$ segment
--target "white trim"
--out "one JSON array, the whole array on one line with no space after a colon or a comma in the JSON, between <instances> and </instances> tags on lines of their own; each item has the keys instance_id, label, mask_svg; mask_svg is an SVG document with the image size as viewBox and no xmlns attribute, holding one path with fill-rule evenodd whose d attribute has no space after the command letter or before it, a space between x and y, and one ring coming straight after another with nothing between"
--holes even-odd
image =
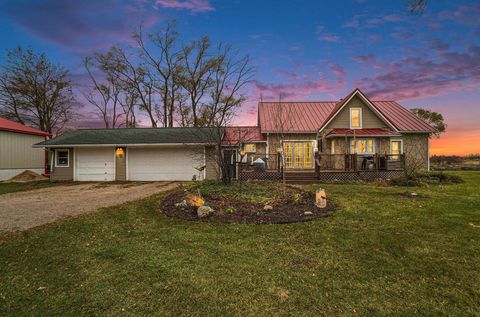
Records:
<instances>
[{"instance_id":1,"label":"white trim","mask_svg":"<svg viewBox=\"0 0 480 317\"><path fill-rule=\"evenodd\" d=\"M77 180L76 173L77 170L76 165L76 160L77 162L76 157L77 153L76 152L74 147L72 150L74 162L73 160L73 180L75 181Z\"/></svg>"},{"instance_id":2,"label":"white trim","mask_svg":"<svg viewBox=\"0 0 480 317\"><path fill-rule=\"evenodd\" d=\"M377 115L395 131L398 132L398 130L386 117L382 115L372 103L357 89L356 89L352 95L350 97L334 114L327 122L322 125L318 132L322 132L325 128L338 114L350 101L355 95L359 94L362 99Z\"/></svg>"},{"instance_id":3,"label":"white trim","mask_svg":"<svg viewBox=\"0 0 480 317\"><path fill-rule=\"evenodd\" d=\"M126 181L129 181L129 171L128 150L130 148L126 147L125 150L125 159L126 163L125 161L126 167L126 178L125 176Z\"/></svg>"},{"instance_id":4,"label":"white trim","mask_svg":"<svg viewBox=\"0 0 480 317\"><path fill-rule=\"evenodd\" d=\"M349 122L350 128L351 130L356 129L362 129L363 125L363 113L362 108L350 108L349 111ZM353 127L352 124L352 110L359 110L359 127Z\"/></svg>"},{"instance_id":5,"label":"white trim","mask_svg":"<svg viewBox=\"0 0 480 317\"><path fill-rule=\"evenodd\" d=\"M403 154L404 153L403 140L404 139L393 138L391 139L390 140L390 154L393 155L392 150L392 142L400 142L400 154Z\"/></svg>"},{"instance_id":6,"label":"white trim","mask_svg":"<svg viewBox=\"0 0 480 317\"><path fill-rule=\"evenodd\" d=\"M70 166L70 150L68 149L56 149L55 152L56 152L55 159L55 167L64 168L69 168ZM58 152L61 151L67 151L67 165L58 165Z\"/></svg>"},{"instance_id":7,"label":"white trim","mask_svg":"<svg viewBox=\"0 0 480 317\"><path fill-rule=\"evenodd\" d=\"M116 177L117 173L116 168L116 148L113 148L113 161L114 165L113 172L113 181L116 181Z\"/></svg>"},{"instance_id":8,"label":"white trim","mask_svg":"<svg viewBox=\"0 0 480 317\"><path fill-rule=\"evenodd\" d=\"M206 178L206 171L207 167L206 158L206 146L204 146L204 165L205 167L203 171L203 180L207 179Z\"/></svg>"},{"instance_id":9,"label":"white trim","mask_svg":"<svg viewBox=\"0 0 480 317\"><path fill-rule=\"evenodd\" d=\"M331 143L330 154L335 154L335 139L331 140Z\"/></svg>"}]
</instances>

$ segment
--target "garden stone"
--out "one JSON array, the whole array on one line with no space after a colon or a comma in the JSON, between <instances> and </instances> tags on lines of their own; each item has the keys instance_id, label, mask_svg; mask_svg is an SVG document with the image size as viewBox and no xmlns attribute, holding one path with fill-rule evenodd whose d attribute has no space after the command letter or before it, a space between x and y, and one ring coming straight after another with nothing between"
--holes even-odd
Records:
<instances>
[{"instance_id":1,"label":"garden stone","mask_svg":"<svg viewBox=\"0 0 480 317\"><path fill-rule=\"evenodd\" d=\"M309 216L313 215L313 212L309 211L305 211L304 214L305 216Z\"/></svg>"},{"instance_id":2,"label":"garden stone","mask_svg":"<svg viewBox=\"0 0 480 317\"><path fill-rule=\"evenodd\" d=\"M211 207L207 206L203 205L205 206L202 206L198 207L197 212L197 214L199 218L203 218L208 216L212 214L214 211Z\"/></svg>"},{"instance_id":3,"label":"garden stone","mask_svg":"<svg viewBox=\"0 0 480 317\"><path fill-rule=\"evenodd\" d=\"M270 205L266 205L263 207L264 211L269 211L273 210L273 207Z\"/></svg>"},{"instance_id":4,"label":"garden stone","mask_svg":"<svg viewBox=\"0 0 480 317\"><path fill-rule=\"evenodd\" d=\"M183 202L177 203L176 202L175 207L178 208L183 208L188 207L188 204L186 200L181 201Z\"/></svg>"}]
</instances>

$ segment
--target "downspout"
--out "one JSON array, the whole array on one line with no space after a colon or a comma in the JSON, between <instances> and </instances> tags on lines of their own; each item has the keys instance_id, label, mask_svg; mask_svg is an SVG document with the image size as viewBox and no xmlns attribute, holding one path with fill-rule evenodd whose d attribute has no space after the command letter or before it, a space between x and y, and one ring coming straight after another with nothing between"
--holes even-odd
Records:
<instances>
[{"instance_id":1,"label":"downspout","mask_svg":"<svg viewBox=\"0 0 480 317\"><path fill-rule=\"evenodd\" d=\"M54 165L53 165L55 153L55 151L51 151L52 155L51 153L50 166L50 175L49 177L51 181L52 179L53 171Z\"/></svg>"}]
</instances>

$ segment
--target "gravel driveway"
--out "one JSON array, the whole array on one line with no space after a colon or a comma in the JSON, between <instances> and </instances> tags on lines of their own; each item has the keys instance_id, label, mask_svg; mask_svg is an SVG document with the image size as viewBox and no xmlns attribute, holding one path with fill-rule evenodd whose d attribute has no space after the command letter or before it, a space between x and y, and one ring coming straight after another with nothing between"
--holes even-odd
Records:
<instances>
[{"instance_id":1,"label":"gravel driveway","mask_svg":"<svg viewBox=\"0 0 480 317\"><path fill-rule=\"evenodd\" d=\"M98 208L121 204L125 202L142 198L164 191L174 188L180 184L176 182L163 182L133 183L118 184L112 183L97 183L60 185L36 190L0 195L0 231L23 230L54 221L63 217L72 216L94 211Z\"/></svg>"}]
</instances>

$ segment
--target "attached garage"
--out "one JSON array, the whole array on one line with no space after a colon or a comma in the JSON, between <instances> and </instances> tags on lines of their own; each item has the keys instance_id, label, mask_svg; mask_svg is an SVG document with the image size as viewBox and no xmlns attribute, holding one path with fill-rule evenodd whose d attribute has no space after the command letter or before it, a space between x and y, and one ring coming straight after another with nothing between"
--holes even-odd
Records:
<instances>
[{"instance_id":1,"label":"attached garage","mask_svg":"<svg viewBox=\"0 0 480 317\"><path fill-rule=\"evenodd\" d=\"M194 147L190 148L182 147L166 147L138 148L132 147L127 149L128 180L139 181L157 181L161 180L176 181L191 181L194 174L198 176L199 172L194 167L204 165L204 158L202 152L204 147Z\"/></svg>"},{"instance_id":2,"label":"attached garage","mask_svg":"<svg viewBox=\"0 0 480 317\"><path fill-rule=\"evenodd\" d=\"M114 181L115 177L114 148L104 148L100 147L98 148L79 148L75 149L75 172L76 176L74 180L83 181Z\"/></svg>"},{"instance_id":3,"label":"attached garage","mask_svg":"<svg viewBox=\"0 0 480 317\"><path fill-rule=\"evenodd\" d=\"M47 141L34 145L38 147L46 147L51 153L53 170L51 180L102 181L191 181L194 175L200 179L214 179L218 176L216 165L214 149L223 135L223 129L209 128L140 128L136 129L83 129L71 132ZM200 166L205 166L201 173L195 168Z\"/></svg>"}]
</instances>

